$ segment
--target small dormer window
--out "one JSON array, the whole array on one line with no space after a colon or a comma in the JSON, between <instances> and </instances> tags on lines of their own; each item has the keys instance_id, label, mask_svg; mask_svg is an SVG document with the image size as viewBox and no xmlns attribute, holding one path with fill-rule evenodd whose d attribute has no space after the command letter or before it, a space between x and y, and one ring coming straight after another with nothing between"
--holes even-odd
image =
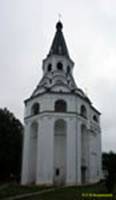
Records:
<instances>
[{"instance_id":1,"label":"small dormer window","mask_svg":"<svg viewBox=\"0 0 116 200\"><path fill-rule=\"evenodd\" d=\"M85 106L83 104L80 109L80 113L82 117L87 118L87 111Z\"/></svg>"},{"instance_id":2,"label":"small dormer window","mask_svg":"<svg viewBox=\"0 0 116 200\"><path fill-rule=\"evenodd\" d=\"M39 107L40 109L39 104L40 103L34 103L34 104L31 109L31 114L33 115L37 115L39 112Z\"/></svg>"},{"instance_id":3,"label":"small dormer window","mask_svg":"<svg viewBox=\"0 0 116 200\"><path fill-rule=\"evenodd\" d=\"M70 66L67 66L67 73L70 73Z\"/></svg>"},{"instance_id":4,"label":"small dormer window","mask_svg":"<svg viewBox=\"0 0 116 200\"><path fill-rule=\"evenodd\" d=\"M67 110L67 105L65 101L63 100L57 100L55 103L55 112L66 112Z\"/></svg>"},{"instance_id":5,"label":"small dormer window","mask_svg":"<svg viewBox=\"0 0 116 200\"><path fill-rule=\"evenodd\" d=\"M98 119L96 115L94 115L93 118L94 121L97 122L98 122Z\"/></svg>"},{"instance_id":6,"label":"small dormer window","mask_svg":"<svg viewBox=\"0 0 116 200\"><path fill-rule=\"evenodd\" d=\"M57 65L57 69L59 70L63 70L63 64L60 62L58 62Z\"/></svg>"},{"instance_id":7,"label":"small dormer window","mask_svg":"<svg viewBox=\"0 0 116 200\"><path fill-rule=\"evenodd\" d=\"M49 73L52 69L52 65L50 63L48 66L48 71Z\"/></svg>"}]
</instances>

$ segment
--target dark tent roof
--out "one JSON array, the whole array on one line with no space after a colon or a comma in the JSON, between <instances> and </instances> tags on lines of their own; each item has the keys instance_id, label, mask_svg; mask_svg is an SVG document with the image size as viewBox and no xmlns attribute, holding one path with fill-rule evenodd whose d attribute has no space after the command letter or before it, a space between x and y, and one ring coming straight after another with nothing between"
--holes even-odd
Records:
<instances>
[{"instance_id":1,"label":"dark tent roof","mask_svg":"<svg viewBox=\"0 0 116 200\"><path fill-rule=\"evenodd\" d=\"M62 55L68 57L69 57L68 49L67 48L64 37L62 31L63 26L61 22L59 21L56 25L56 30L57 28L55 36L53 40L53 42L50 49L48 56L51 55Z\"/></svg>"}]
</instances>

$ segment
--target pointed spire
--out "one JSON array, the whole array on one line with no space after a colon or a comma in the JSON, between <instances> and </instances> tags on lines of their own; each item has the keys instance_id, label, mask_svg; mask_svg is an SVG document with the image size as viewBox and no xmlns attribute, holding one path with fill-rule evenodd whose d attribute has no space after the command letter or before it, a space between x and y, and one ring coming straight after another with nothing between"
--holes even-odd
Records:
<instances>
[{"instance_id":1,"label":"pointed spire","mask_svg":"<svg viewBox=\"0 0 116 200\"><path fill-rule=\"evenodd\" d=\"M56 32L55 36L53 40L53 43L52 44L48 55L62 55L68 57L69 57L69 55L65 40L62 32L63 26L61 22L62 21L58 21L56 25Z\"/></svg>"}]
</instances>

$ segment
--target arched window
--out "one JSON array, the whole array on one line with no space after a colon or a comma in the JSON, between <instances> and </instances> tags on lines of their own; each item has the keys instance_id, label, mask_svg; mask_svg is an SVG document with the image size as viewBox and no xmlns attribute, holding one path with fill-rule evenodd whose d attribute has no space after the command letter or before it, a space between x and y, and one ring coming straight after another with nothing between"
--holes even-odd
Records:
<instances>
[{"instance_id":1,"label":"arched window","mask_svg":"<svg viewBox=\"0 0 116 200\"><path fill-rule=\"evenodd\" d=\"M70 73L70 66L67 66L67 73Z\"/></svg>"},{"instance_id":2,"label":"arched window","mask_svg":"<svg viewBox=\"0 0 116 200\"><path fill-rule=\"evenodd\" d=\"M61 136L62 135L66 135L66 123L63 119L59 119L55 121L55 135Z\"/></svg>"},{"instance_id":3,"label":"arched window","mask_svg":"<svg viewBox=\"0 0 116 200\"><path fill-rule=\"evenodd\" d=\"M33 107L32 105L31 114L33 115L37 115L39 112L39 107L40 109L39 103L34 103Z\"/></svg>"},{"instance_id":4,"label":"arched window","mask_svg":"<svg viewBox=\"0 0 116 200\"><path fill-rule=\"evenodd\" d=\"M34 123L33 121L30 127L30 133L29 148L29 153L30 157L28 161L29 167L29 179L30 183L34 183L36 182L36 178L37 164L36 165L37 161L37 146L38 130L38 123L35 121Z\"/></svg>"},{"instance_id":5,"label":"arched window","mask_svg":"<svg viewBox=\"0 0 116 200\"><path fill-rule=\"evenodd\" d=\"M67 144L66 141L67 133L66 135L67 129L67 124L63 119L59 119L55 121L54 126L54 146L53 144L54 148L53 153L54 153L53 155L54 171L54 183L59 184L63 184L61 185L65 184L66 178L66 162L67 164L66 147L67 147L66 144Z\"/></svg>"},{"instance_id":6,"label":"arched window","mask_svg":"<svg viewBox=\"0 0 116 200\"><path fill-rule=\"evenodd\" d=\"M94 115L93 118L94 121L97 122L98 122L98 119L96 115Z\"/></svg>"},{"instance_id":7,"label":"arched window","mask_svg":"<svg viewBox=\"0 0 116 200\"><path fill-rule=\"evenodd\" d=\"M87 156L88 150L88 140L87 129L85 125L83 124L82 123L80 128L81 132L81 180L82 184L85 184L87 181L88 173L87 175L88 171L87 169L88 163L88 154Z\"/></svg>"},{"instance_id":8,"label":"arched window","mask_svg":"<svg viewBox=\"0 0 116 200\"><path fill-rule=\"evenodd\" d=\"M52 65L50 63L48 66L48 71L49 73L52 69Z\"/></svg>"},{"instance_id":9,"label":"arched window","mask_svg":"<svg viewBox=\"0 0 116 200\"><path fill-rule=\"evenodd\" d=\"M31 125L31 133L30 137L34 139L37 139L38 125L36 122L33 122Z\"/></svg>"},{"instance_id":10,"label":"arched window","mask_svg":"<svg viewBox=\"0 0 116 200\"><path fill-rule=\"evenodd\" d=\"M60 62L58 62L57 65L57 69L59 70L63 70L63 64Z\"/></svg>"},{"instance_id":11,"label":"arched window","mask_svg":"<svg viewBox=\"0 0 116 200\"><path fill-rule=\"evenodd\" d=\"M58 112L66 112L67 110L67 105L65 101L63 100L57 100L55 103L55 111Z\"/></svg>"},{"instance_id":12,"label":"arched window","mask_svg":"<svg viewBox=\"0 0 116 200\"><path fill-rule=\"evenodd\" d=\"M85 106L83 105L82 104L80 111L80 115L84 117L85 118L87 118L87 111Z\"/></svg>"}]
</instances>

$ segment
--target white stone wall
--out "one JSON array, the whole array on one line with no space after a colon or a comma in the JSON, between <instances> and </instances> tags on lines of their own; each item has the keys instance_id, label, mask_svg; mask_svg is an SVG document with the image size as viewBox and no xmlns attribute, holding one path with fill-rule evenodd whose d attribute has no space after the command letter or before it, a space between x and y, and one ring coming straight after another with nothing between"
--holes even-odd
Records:
<instances>
[{"instance_id":1,"label":"white stone wall","mask_svg":"<svg viewBox=\"0 0 116 200\"><path fill-rule=\"evenodd\" d=\"M47 66L48 68L48 64L52 64L52 71L56 71L57 69L57 64L58 62L62 62L62 63L64 67L65 68L63 68L66 73L67 71L67 66L69 65L71 69L72 72L73 66L74 65L72 61L62 56L57 55L59 56L55 55L53 56L52 56L44 60L43 65L44 74L45 73L49 72L48 71Z\"/></svg>"},{"instance_id":2,"label":"white stone wall","mask_svg":"<svg viewBox=\"0 0 116 200\"><path fill-rule=\"evenodd\" d=\"M29 146L30 140L29 142L30 127L32 123L36 121L38 124L37 150L37 159L36 164L38 165L34 168L37 169L36 174L36 178L35 182L38 184L53 184L54 168L54 160L53 162L54 154L54 124L56 120L60 119L64 119L67 124L66 141L66 184L69 185L81 184L81 167L82 163L81 136L81 125L83 124L86 126L88 138L87 137L88 149L87 155L88 159L88 173L87 182L95 182L100 179L101 169L101 138L99 122L93 122L93 115L95 115L99 118L98 112L93 109L89 103L78 96L71 94L48 94L46 93L28 101L27 101L26 105L25 116L25 126L24 143L23 154L22 177L22 184L26 184L31 182L29 165L30 159L34 157L33 152L29 156ZM56 100L61 99L67 101L67 113L58 113L54 112L54 105ZM31 109L32 105L37 102L40 104L40 113L35 116L31 116ZM85 105L87 112L87 118L83 118L80 114L80 109L81 105ZM86 147L83 151L87 151Z\"/></svg>"}]
</instances>

